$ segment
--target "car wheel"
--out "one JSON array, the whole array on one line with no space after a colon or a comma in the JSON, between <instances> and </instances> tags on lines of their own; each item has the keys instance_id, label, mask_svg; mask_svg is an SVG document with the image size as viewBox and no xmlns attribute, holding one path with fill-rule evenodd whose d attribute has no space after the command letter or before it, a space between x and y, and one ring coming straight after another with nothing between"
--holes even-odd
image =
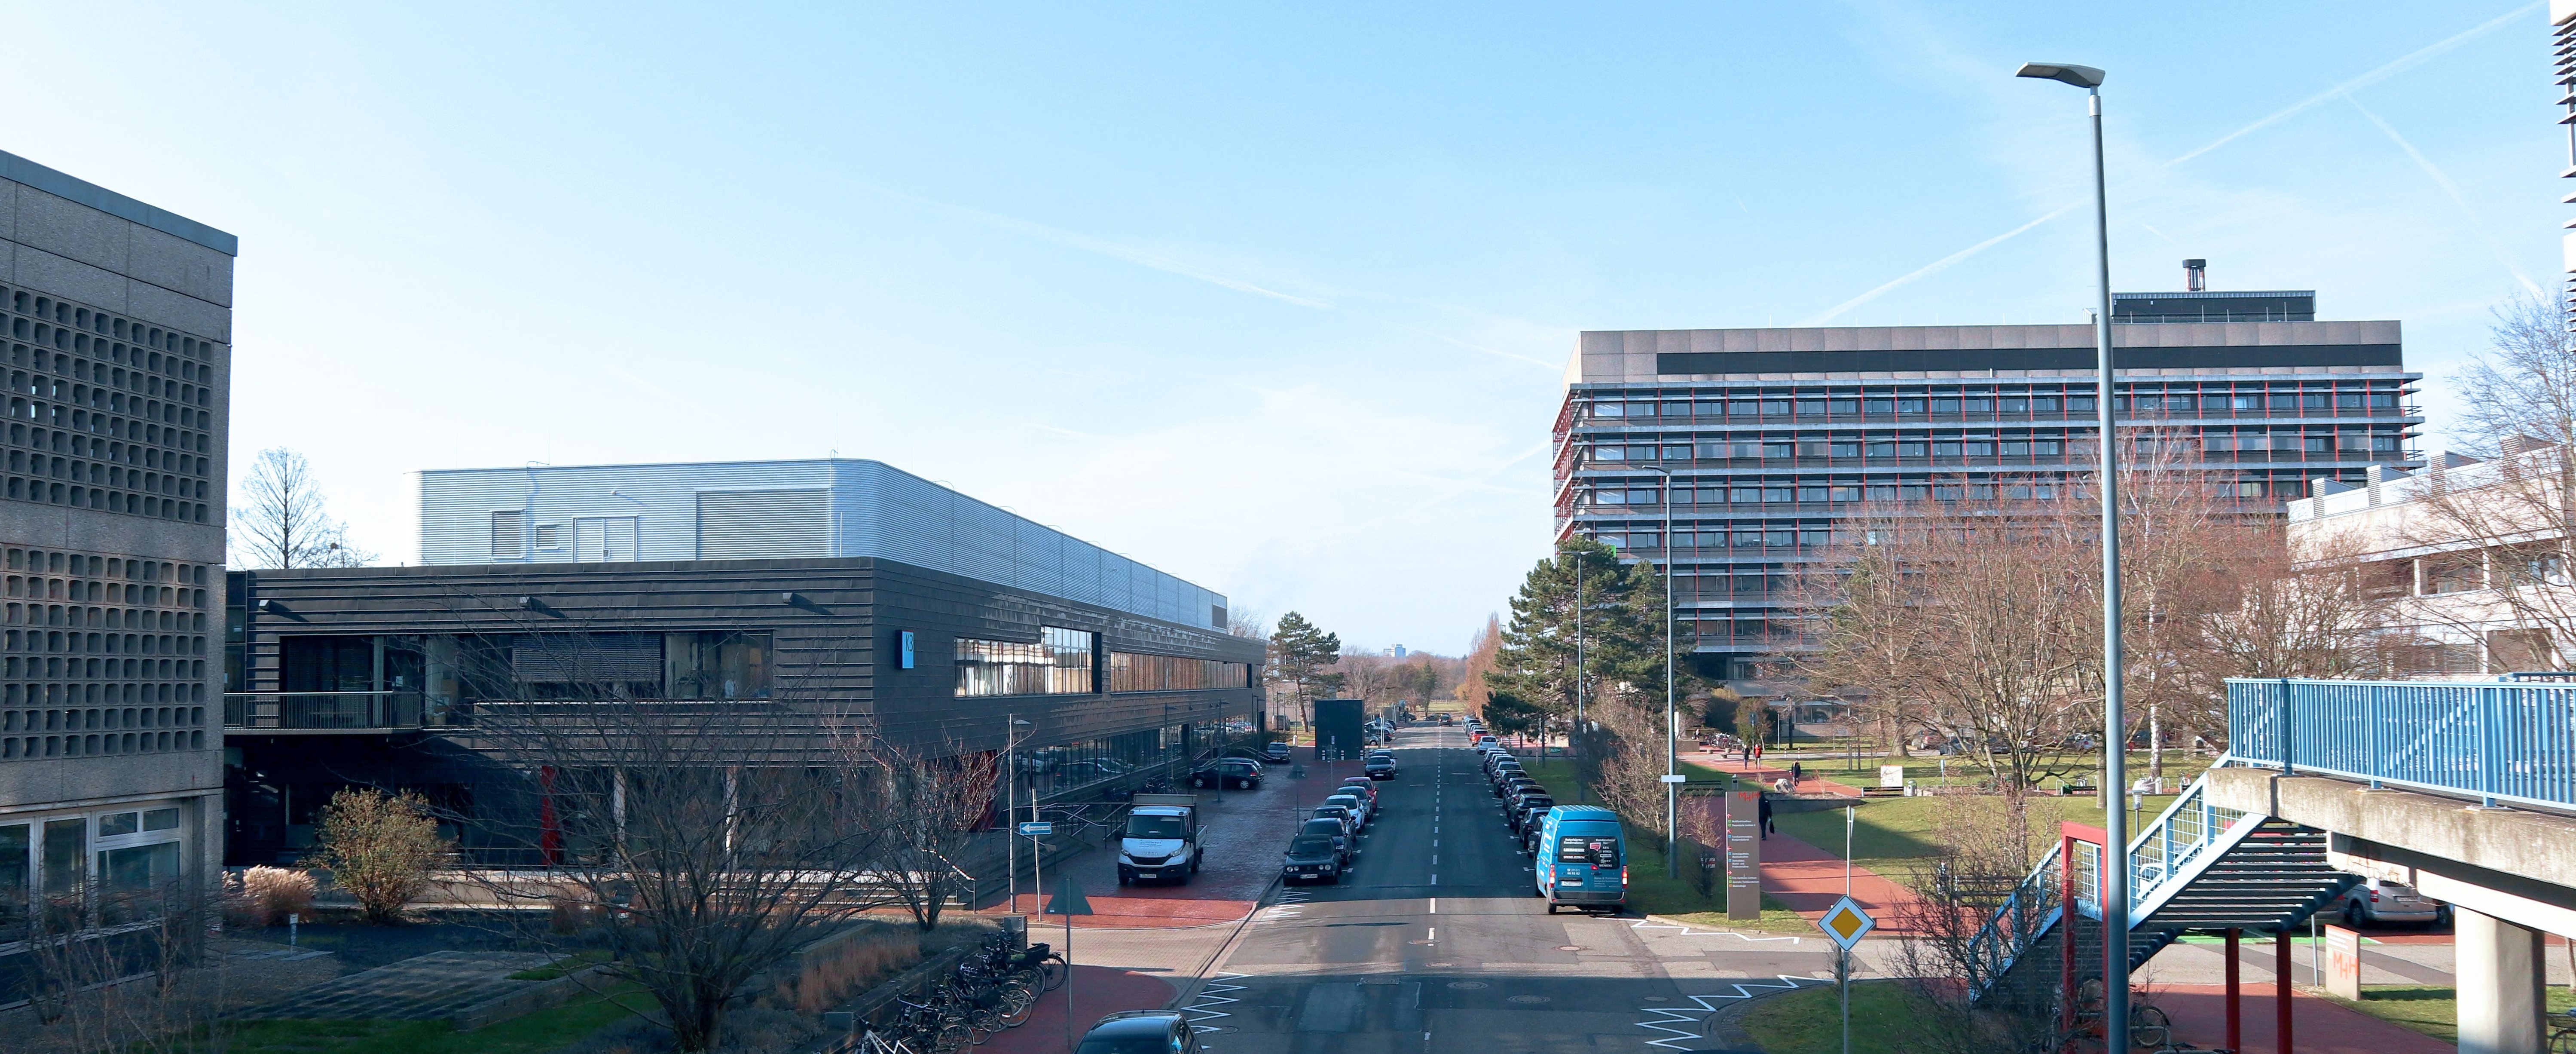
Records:
<instances>
[{"instance_id":1,"label":"car wheel","mask_svg":"<svg viewBox=\"0 0 2576 1054\"><path fill-rule=\"evenodd\" d=\"M1555 902L1551 902L1546 905L1546 913L1551 916L1557 915L1559 906Z\"/></svg>"}]
</instances>

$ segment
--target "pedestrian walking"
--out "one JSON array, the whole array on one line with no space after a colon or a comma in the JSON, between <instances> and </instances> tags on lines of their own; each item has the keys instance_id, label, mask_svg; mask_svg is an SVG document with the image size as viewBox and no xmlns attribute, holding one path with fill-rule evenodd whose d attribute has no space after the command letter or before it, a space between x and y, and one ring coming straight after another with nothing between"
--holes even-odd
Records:
<instances>
[{"instance_id":1,"label":"pedestrian walking","mask_svg":"<svg viewBox=\"0 0 2576 1054\"><path fill-rule=\"evenodd\" d=\"M1803 767L1801 762L1793 761L1790 771L1791 781L1793 788L1803 782Z\"/></svg>"},{"instance_id":2,"label":"pedestrian walking","mask_svg":"<svg viewBox=\"0 0 2576 1054\"><path fill-rule=\"evenodd\" d=\"M1760 794L1758 801L1758 816L1761 839L1765 841L1773 829L1773 806L1769 794Z\"/></svg>"}]
</instances>

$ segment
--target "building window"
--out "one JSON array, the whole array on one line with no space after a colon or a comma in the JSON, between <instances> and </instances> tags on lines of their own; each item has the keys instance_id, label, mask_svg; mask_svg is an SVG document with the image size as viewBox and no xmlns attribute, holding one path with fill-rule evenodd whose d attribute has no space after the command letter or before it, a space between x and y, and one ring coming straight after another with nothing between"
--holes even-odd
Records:
<instances>
[{"instance_id":1,"label":"building window","mask_svg":"<svg viewBox=\"0 0 2576 1054\"><path fill-rule=\"evenodd\" d=\"M957 697L1045 694L1086 694L1094 691L1093 633L1045 626L1039 641L1026 643L957 638L956 643Z\"/></svg>"},{"instance_id":2,"label":"building window","mask_svg":"<svg viewBox=\"0 0 2576 1054\"><path fill-rule=\"evenodd\" d=\"M491 513L490 546L489 555L496 557L518 557L524 552L523 533L525 514L522 510L502 510Z\"/></svg>"},{"instance_id":3,"label":"building window","mask_svg":"<svg viewBox=\"0 0 2576 1054\"><path fill-rule=\"evenodd\" d=\"M1248 664L1169 656L1113 652L1110 656L1110 691L1114 693L1239 688L1248 686Z\"/></svg>"},{"instance_id":4,"label":"building window","mask_svg":"<svg viewBox=\"0 0 2576 1054\"><path fill-rule=\"evenodd\" d=\"M695 700L769 698L771 691L771 634L765 633L709 631L663 634L664 688L669 698Z\"/></svg>"}]
</instances>

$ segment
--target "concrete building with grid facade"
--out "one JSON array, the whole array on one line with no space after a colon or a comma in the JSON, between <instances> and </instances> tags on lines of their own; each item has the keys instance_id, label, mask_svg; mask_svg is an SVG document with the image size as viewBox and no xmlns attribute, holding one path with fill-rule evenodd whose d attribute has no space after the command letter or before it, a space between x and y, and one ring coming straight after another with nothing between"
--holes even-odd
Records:
<instances>
[{"instance_id":1,"label":"concrete building with grid facade","mask_svg":"<svg viewBox=\"0 0 2576 1054\"><path fill-rule=\"evenodd\" d=\"M232 282L235 236L6 153L0 153L0 374L6 374L5 421L0 421L0 727L0 1005L24 998L9 952L24 930L30 903L78 894L96 897L207 880L221 844L220 666L207 642L219 639Z\"/></svg>"},{"instance_id":2,"label":"concrete building with grid facade","mask_svg":"<svg viewBox=\"0 0 2576 1054\"><path fill-rule=\"evenodd\" d=\"M2097 437L2094 328L2082 324L1584 332L1554 426L1554 524L1559 537L1599 538L1674 575L1677 635L1699 672L1754 695L1779 696L1790 680L1772 658L1794 648L1796 614L1788 599L1803 566L1823 557L1840 523L1869 503L1978 500L2057 484L2090 471L2088 449ZM2187 436L2186 463L2233 477L2232 496L2250 512L2276 516L2283 500L2307 496L2318 478L2360 486L2373 469L2420 468L2411 444L2423 420L2412 403L2421 374L2405 372L2397 321L2315 321L2312 293L2191 291L2116 295L2113 332L2121 356L2114 403L2122 424L2158 424Z\"/></svg>"}]
</instances>

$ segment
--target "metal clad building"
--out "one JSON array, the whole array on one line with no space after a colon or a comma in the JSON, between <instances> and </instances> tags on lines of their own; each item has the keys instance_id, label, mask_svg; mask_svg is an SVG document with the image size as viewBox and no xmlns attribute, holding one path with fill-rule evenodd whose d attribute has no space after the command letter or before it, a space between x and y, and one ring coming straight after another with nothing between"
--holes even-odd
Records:
<instances>
[{"instance_id":1,"label":"metal clad building","mask_svg":"<svg viewBox=\"0 0 2576 1054\"><path fill-rule=\"evenodd\" d=\"M574 563L766 558L880 558L1173 622L1224 629L1226 597L872 459L780 461L420 471L421 563L428 565Z\"/></svg>"}]
</instances>

